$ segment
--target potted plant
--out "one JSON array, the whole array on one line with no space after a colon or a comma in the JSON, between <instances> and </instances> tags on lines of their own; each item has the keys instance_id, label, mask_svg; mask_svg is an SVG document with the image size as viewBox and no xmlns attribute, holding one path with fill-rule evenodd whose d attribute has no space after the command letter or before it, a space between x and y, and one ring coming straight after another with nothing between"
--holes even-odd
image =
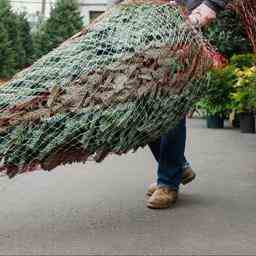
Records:
<instances>
[{"instance_id":1,"label":"potted plant","mask_svg":"<svg viewBox=\"0 0 256 256\"><path fill-rule=\"evenodd\" d=\"M234 108L240 113L240 128L242 133L255 133L255 119L254 112L256 108L256 66L251 67L237 70L238 79L235 85L235 91L232 95Z\"/></svg>"},{"instance_id":2,"label":"potted plant","mask_svg":"<svg viewBox=\"0 0 256 256\"><path fill-rule=\"evenodd\" d=\"M231 94L234 89L233 85L236 80L235 67L230 65L222 69L215 69L210 72L211 80L208 87L205 97L199 102L198 106L200 109L205 111L207 118L206 117L207 123L207 128L224 128L224 121L227 116L231 110L232 102Z\"/></svg>"},{"instance_id":3,"label":"potted plant","mask_svg":"<svg viewBox=\"0 0 256 256\"><path fill-rule=\"evenodd\" d=\"M214 114L209 114L207 117L207 128L214 129L219 129L224 128L224 124L225 118L222 114L218 113Z\"/></svg>"},{"instance_id":4,"label":"potted plant","mask_svg":"<svg viewBox=\"0 0 256 256\"><path fill-rule=\"evenodd\" d=\"M254 114L254 132L256 132L256 86L255 84L251 97L251 103Z\"/></svg>"},{"instance_id":5,"label":"potted plant","mask_svg":"<svg viewBox=\"0 0 256 256\"><path fill-rule=\"evenodd\" d=\"M236 67L237 69L236 71L254 66L256 63L256 55L253 53L246 53L242 54L235 54L231 57L230 62L230 64ZM230 116L230 122L232 127L235 128L240 128L240 115L237 108L235 107L232 111L231 115Z\"/></svg>"},{"instance_id":6,"label":"potted plant","mask_svg":"<svg viewBox=\"0 0 256 256\"><path fill-rule=\"evenodd\" d=\"M233 109L229 116L229 122L231 127L237 129L235 128L240 128L240 118L239 113L238 113L235 111Z\"/></svg>"}]
</instances>

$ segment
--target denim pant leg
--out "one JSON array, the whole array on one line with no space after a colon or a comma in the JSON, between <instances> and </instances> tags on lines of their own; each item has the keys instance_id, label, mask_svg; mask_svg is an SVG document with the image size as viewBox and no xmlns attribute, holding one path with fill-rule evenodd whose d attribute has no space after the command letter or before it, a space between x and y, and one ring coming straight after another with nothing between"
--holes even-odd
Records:
<instances>
[{"instance_id":1,"label":"denim pant leg","mask_svg":"<svg viewBox=\"0 0 256 256\"><path fill-rule=\"evenodd\" d=\"M176 190L178 190L181 182L183 170L183 166L187 162L184 156L186 139L186 120L185 118L180 121L178 126L170 131L165 135L160 138L156 141L149 144L151 150L159 165L158 168L158 176L157 180L158 182L158 186L166 186Z\"/></svg>"}]
</instances>

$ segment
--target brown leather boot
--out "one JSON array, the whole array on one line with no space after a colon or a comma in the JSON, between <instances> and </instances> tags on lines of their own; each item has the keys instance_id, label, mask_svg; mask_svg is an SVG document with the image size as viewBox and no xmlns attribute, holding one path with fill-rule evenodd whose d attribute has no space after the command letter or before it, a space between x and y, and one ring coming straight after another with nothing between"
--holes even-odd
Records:
<instances>
[{"instance_id":1,"label":"brown leather boot","mask_svg":"<svg viewBox=\"0 0 256 256\"><path fill-rule=\"evenodd\" d=\"M185 169L183 173L182 180L182 184L185 185L191 182L196 178L196 174L191 167L189 167Z\"/></svg>"},{"instance_id":2,"label":"brown leather boot","mask_svg":"<svg viewBox=\"0 0 256 256\"><path fill-rule=\"evenodd\" d=\"M185 169L183 175L182 180L182 184L185 185L191 182L196 178L196 173L191 169L193 168L189 167ZM152 196L152 194L156 191L157 187L157 183L152 183L149 187L147 193L148 196Z\"/></svg>"},{"instance_id":3,"label":"brown leather boot","mask_svg":"<svg viewBox=\"0 0 256 256\"><path fill-rule=\"evenodd\" d=\"M178 197L178 192L169 188L165 187L159 187L148 200L147 203L147 207L153 209L165 209L171 207L176 201Z\"/></svg>"}]
</instances>

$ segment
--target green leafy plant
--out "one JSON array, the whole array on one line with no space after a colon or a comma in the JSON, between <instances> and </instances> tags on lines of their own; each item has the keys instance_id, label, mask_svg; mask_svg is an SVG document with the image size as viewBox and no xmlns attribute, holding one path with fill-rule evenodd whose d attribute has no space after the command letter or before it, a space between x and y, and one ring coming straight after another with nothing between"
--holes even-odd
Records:
<instances>
[{"instance_id":1,"label":"green leafy plant","mask_svg":"<svg viewBox=\"0 0 256 256\"><path fill-rule=\"evenodd\" d=\"M230 60L230 64L236 67L237 68L246 68L251 67L255 65L256 65L256 54L252 53L248 53L246 54L236 54L232 56Z\"/></svg>"},{"instance_id":2,"label":"green leafy plant","mask_svg":"<svg viewBox=\"0 0 256 256\"><path fill-rule=\"evenodd\" d=\"M211 80L205 97L198 103L197 107L202 110L208 115L216 115L225 116L231 111L232 107L232 101L231 94L234 90L234 84L237 78L235 73L236 67L232 65L230 65L223 69L217 69L210 71Z\"/></svg>"},{"instance_id":3,"label":"green leafy plant","mask_svg":"<svg viewBox=\"0 0 256 256\"><path fill-rule=\"evenodd\" d=\"M256 79L255 68L251 68L256 65L256 55L252 53L247 53L245 54L234 54L230 59L230 64L226 68L219 70L214 70L210 72L211 77L211 81L208 88L206 95L201 101L197 103L196 108L204 112L205 115L218 115L225 116L232 110L239 112L251 111L256 108Z\"/></svg>"},{"instance_id":4,"label":"green leafy plant","mask_svg":"<svg viewBox=\"0 0 256 256\"><path fill-rule=\"evenodd\" d=\"M234 86L235 90L236 91L232 94L233 104L233 108L239 112L253 112L256 108L256 66L253 66L253 67L241 69L238 69L236 72L238 79Z\"/></svg>"}]
</instances>

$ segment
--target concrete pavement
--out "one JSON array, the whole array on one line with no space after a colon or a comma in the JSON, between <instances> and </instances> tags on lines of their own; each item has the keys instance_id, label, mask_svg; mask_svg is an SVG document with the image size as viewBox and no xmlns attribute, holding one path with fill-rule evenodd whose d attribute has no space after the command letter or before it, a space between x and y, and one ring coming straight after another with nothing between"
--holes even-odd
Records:
<instances>
[{"instance_id":1,"label":"concrete pavement","mask_svg":"<svg viewBox=\"0 0 256 256\"><path fill-rule=\"evenodd\" d=\"M39 172L31 175L24 175L10 181L0 177L0 254L50 254L54 254L139 255L143 254L152 255L204 254L232 255L256 254L256 202L256 135L245 135L233 130L209 130L204 128L204 120L192 120L189 124L188 154L198 175L198 179L190 185L182 188L180 198L175 208L161 211L148 210L145 206L145 192L147 187L154 179L155 162L148 149L140 150L136 153L121 157L115 156L109 158L102 164L89 163L85 166L77 165L70 167L62 167L50 173Z\"/></svg>"}]
</instances>

